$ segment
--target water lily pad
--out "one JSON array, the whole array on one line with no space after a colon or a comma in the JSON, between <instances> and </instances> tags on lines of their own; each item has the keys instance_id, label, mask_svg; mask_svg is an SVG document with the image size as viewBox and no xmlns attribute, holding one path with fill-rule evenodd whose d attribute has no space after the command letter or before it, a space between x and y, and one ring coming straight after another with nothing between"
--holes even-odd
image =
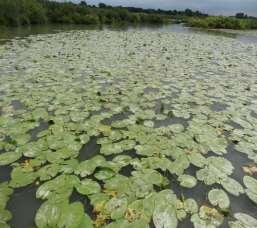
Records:
<instances>
[{"instance_id":1,"label":"water lily pad","mask_svg":"<svg viewBox=\"0 0 257 228\"><path fill-rule=\"evenodd\" d=\"M238 204L243 207L252 201L257 203L256 181L254 165L245 160L244 156L248 157L253 163L257 163L256 104L256 57L257 47L220 36L142 31L77 31L49 34L40 34L13 40L0 46L0 69L4 79L0 87L0 146L1 179L8 180L0 190L0 227L7 227L10 214L6 210L7 204L14 188L36 186L38 198L44 200L36 216L36 227L91 227L146 228L153 222L156 227L175 227L183 224L190 215L194 226L211 228L221 226L229 201L224 190L231 196L231 212L237 210ZM80 203L72 204L74 191L87 198L93 207L94 221L91 220ZM248 223L252 218L233 218L229 216L226 222L242 228L255 227L255 222ZM213 185L223 188L209 191L209 199L215 208L199 205L199 211L197 201L206 198L204 189ZM249 177L244 178L244 189L242 184L232 178L238 176L238 171L242 166ZM214 103L227 106L218 111L210 108ZM194 188L200 180L199 191L191 191L183 188ZM249 197L232 197L243 193ZM82 154L82 148L86 147L86 152ZM243 198L248 202L239 202ZM176 189L176 195L171 189ZM185 198L189 193L191 198ZM15 214L14 218L21 216Z\"/></svg>"},{"instance_id":2,"label":"water lily pad","mask_svg":"<svg viewBox=\"0 0 257 228\"><path fill-rule=\"evenodd\" d=\"M95 157L89 160L84 161L79 164L77 168L76 173L79 173L81 177L85 177L89 175L93 174L93 173L97 167L102 166L104 163L105 165L105 158L101 156L95 156Z\"/></svg>"},{"instance_id":3,"label":"water lily pad","mask_svg":"<svg viewBox=\"0 0 257 228\"><path fill-rule=\"evenodd\" d=\"M92 180L88 179L84 180L83 180L79 182L76 186L77 191L81 194L85 195L89 195L99 193L101 189L100 185L96 182Z\"/></svg>"},{"instance_id":4,"label":"water lily pad","mask_svg":"<svg viewBox=\"0 0 257 228\"><path fill-rule=\"evenodd\" d=\"M58 227L72 227L76 228L80 226L81 226L82 221L82 219L84 223L85 221L84 208L82 203L78 202L73 203L68 205L64 205L66 206L62 208L62 210L59 222L58 223ZM87 225L89 221L87 218Z\"/></svg>"},{"instance_id":5,"label":"water lily pad","mask_svg":"<svg viewBox=\"0 0 257 228\"><path fill-rule=\"evenodd\" d=\"M47 165L41 168L37 173L41 181L44 181L49 180L54 177L57 176L58 172L59 172L61 167L57 164L50 164L48 165Z\"/></svg>"},{"instance_id":6,"label":"water lily pad","mask_svg":"<svg viewBox=\"0 0 257 228\"><path fill-rule=\"evenodd\" d=\"M186 175L180 175L178 179L178 182L179 180L181 186L184 187L188 188L192 188L196 186L197 182L196 178L192 177L194 176Z\"/></svg>"},{"instance_id":7,"label":"water lily pad","mask_svg":"<svg viewBox=\"0 0 257 228\"><path fill-rule=\"evenodd\" d=\"M188 157L190 162L191 163L195 166L201 168L206 164L206 159L202 154L198 153L190 153Z\"/></svg>"},{"instance_id":8,"label":"water lily pad","mask_svg":"<svg viewBox=\"0 0 257 228\"><path fill-rule=\"evenodd\" d=\"M178 157L172 164L169 168L169 171L172 173L174 173L179 176L183 174L185 169L186 170L189 166L190 164L188 160L187 156L182 155Z\"/></svg>"},{"instance_id":9,"label":"water lily pad","mask_svg":"<svg viewBox=\"0 0 257 228\"><path fill-rule=\"evenodd\" d=\"M244 176L243 181L245 185L248 188L245 191L247 195L251 200L257 204L257 180L252 177L248 176Z\"/></svg>"},{"instance_id":10,"label":"water lily pad","mask_svg":"<svg viewBox=\"0 0 257 228\"><path fill-rule=\"evenodd\" d=\"M93 222L90 217L86 214L85 214L83 219L82 217L82 220L79 226L75 227L78 228L94 228L93 223Z\"/></svg>"},{"instance_id":11,"label":"water lily pad","mask_svg":"<svg viewBox=\"0 0 257 228\"><path fill-rule=\"evenodd\" d=\"M176 228L178 223L175 209L170 205L160 205L156 207L153 214L153 221L156 228Z\"/></svg>"},{"instance_id":12,"label":"water lily pad","mask_svg":"<svg viewBox=\"0 0 257 228\"><path fill-rule=\"evenodd\" d=\"M200 209L199 214L195 214L191 216L191 221L194 225L194 227L209 227L211 228L218 227L223 223L224 217L214 208L210 208L206 206L201 206Z\"/></svg>"},{"instance_id":13,"label":"water lily pad","mask_svg":"<svg viewBox=\"0 0 257 228\"><path fill-rule=\"evenodd\" d=\"M231 163L227 160L221 157L208 157L207 160L207 165L202 169L198 171L197 171L196 175L198 180L204 181L205 184L210 185L217 183L219 183L223 180L228 178L228 175L231 175L233 171L234 168Z\"/></svg>"},{"instance_id":14,"label":"water lily pad","mask_svg":"<svg viewBox=\"0 0 257 228\"><path fill-rule=\"evenodd\" d=\"M105 181L105 186L104 184L105 189L112 190L110 191L115 191L121 194L125 193L128 190L131 183L131 179L125 176L121 175L117 174L119 175L114 176L111 178Z\"/></svg>"},{"instance_id":15,"label":"water lily pad","mask_svg":"<svg viewBox=\"0 0 257 228\"><path fill-rule=\"evenodd\" d=\"M123 141L116 143L107 144L103 144L100 151L102 155L103 154L106 155L117 154L121 153L126 150L130 150L134 148L135 146L135 142L132 140L123 140Z\"/></svg>"},{"instance_id":16,"label":"water lily pad","mask_svg":"<svg viewBox=\"0 0 257 228\"><path fill-rule=\"evenodd\" d=\"M221 184L225 190L229 192L229 193L233 195L238 196L243 193L244 193L244 190L241 184L235 180L231 178L227 177L229 178L227 178L223 180L221 180Z\"/></svg>"},{"instance_id":17,"label":"water lily pad","mask_svg":"<svg viewBox=\"0 0 257 228\"><path fill-rule=\"evenodd\" d=\"M95 174L94 176L99 180L105 180L109 179L115 175L115 172L112 170L107 168L103 168L105 169L102 169L96 173Z\"/></svg>"},{"instance_id":18,"label":"water lily pad","mask_svg":"<svg viewBox=\"0 0 257 228\"><path fill-rule=\"evenodd\" d=\"M8 152L0 154L0 166L2 166L10 164L16 161L20 158L21 158L22 154L18 152Z\"/></svg>"},{"instance_id":19,"label":"water lily pad","mask_svg":"<svg viewBox=\"0 0 257 228\"><path fill-rule=\"evenodd\" d=\"M37 176L37 174L32 171L34 171L32 167L28 166L27 167L17 166L19 167L15 167L12 171L11 176L10 186L15 188L22 187L26 186L32 183L36 180Z\"/></svg>"},{"instance_id":20,"label":"water lily pad","mask_svg":"<svg viewBox=\"0 0 257 228\"><path fill-rule=\"evenodd\" d=\"M215 189L211 190L208 194L208 198L210 202L213 206L218 206L222 209L226 209L229 208L230 204L230 203L229 199L227 195L223 190L218 189Z\"/></svg>"},{"instance_id":21,"label":"water lily pad","mask_svg":"<svg viewBox=\"0 0 257 228\"><path fill-rule=\"evenodd\" d=\"M233 216L237 219L238 225L239 226L246 228L246 227L248 228L252 228L257 227L257 220L251 216L243 213L237 213ZM233 227L232 225L231 227Z\"/></svg>"},{"instance_id":22,"label":"water lily pad","mask_svg":"<svg viewBox=\"0 0 257 228\"><path fill-rule=\"evenodd\" d=\"M197 203L194 199L188 198L190 199L186 199L184 203L184 207L185 211L190 213L193 214L198 212L198 207Z\"/></svg>"},{"instance_id":23,"label":"water lily pad","mask_svg":"<svg viewBox=\"0 0 257 228\"><path fill-rule=\"evenodd\" d=\"M48 202L48 201L43 204L42 205L37 212L35 220L35 222L38 227L42 227L53 226L57 227L59 220L61 216L61 206L59 205L55 202Z\"/></svg>"},{"instance_id":24,"label":"water lily pad","mask_svg":"<svg viewBox=\"0 0 257 228\"><path fill-rule=\"evenodd\" d=\"M107 211L110 215L113 220L119 219L123 217L127 208L127 199L125 198L113 198L107 202L105 207Z\"/></svg>"},{"instance_id":25,"label":"water lily pad","mask_svg":"<svg viewBox=\"0 0 257 228\"><path fill-rule=\"evenodd\" d=\"M79 226L84 218L84 211L82 203L75 203L69 204L66 202L45 201L42 205L37 212L35 220L36 225L40 228L47 227L70 227L75 228L79 227Z\"/></svg>"},{"instance_id":26,"label":"water lily pad","mask_svg":"<svg viewBox=\"0 0 257 228\"><path fill-rule=\"evenodd\" d=\"M12 216L10 212L7 210L0 208L0 225L3 224L3 227L7 227L7 223L5 222L9 222L7 221L11 220Z\"/></svg>"},{"instance_id":27,"label":"water lily pad","mask_svg":"<svg viewBox=\"0 0 257 228\"><path fill-rule=\"evenodd\" d=\"M50 181L46 182L39 187L36 193L36 197L38 198L45 199L55 198L66 199L72 194L73 188L78 182L79 180L76 176L70 175L61 175Z\"/></svg>"}]
</instances>

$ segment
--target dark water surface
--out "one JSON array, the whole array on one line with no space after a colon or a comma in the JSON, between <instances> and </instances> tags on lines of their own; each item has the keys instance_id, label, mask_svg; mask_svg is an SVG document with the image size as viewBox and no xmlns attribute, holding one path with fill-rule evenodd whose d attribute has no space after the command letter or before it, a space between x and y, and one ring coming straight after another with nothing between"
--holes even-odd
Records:
<instances>
[{"instance_id":1,"label":"dark water surface","mask_svg":"<svg viewBox=\"0 0 257 228\"><path fill-rule=\"evenodd\" d=\"M223 36L232 38L238 40L242 42L247 43L257 44L257 31L251 33L239 31L229 30L214 30L197 28L193 28L187 27L182 24L167 24L165 25L140 25L136 26L126 25L120 26L122 25L112 26L95 26L73 25L39 25L27 27L13 28L0 27L0 44L4 43L11 39L16 38L20 38L27 37L31 35L42 34L50 34L67 31L74 30L109 30L128 31L132 30L141 31L155 31L164 32L187 33L201 33L208 34L216 36Z\"/></svg>"}]
</instances>

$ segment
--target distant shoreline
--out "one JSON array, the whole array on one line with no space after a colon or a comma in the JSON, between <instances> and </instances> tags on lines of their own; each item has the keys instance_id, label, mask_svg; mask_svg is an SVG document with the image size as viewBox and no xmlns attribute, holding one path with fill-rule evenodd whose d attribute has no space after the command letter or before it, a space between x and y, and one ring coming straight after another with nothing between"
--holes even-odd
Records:
<instances>
[{"instance_id":1,"label":"distant shoreline","mask_svg":"<svg viewBox=\"0 0 257 228\"><path fill-rule=\"evenodd\" d=\"M114 7L100 3L98 6L90 5L83 1L78 4L67 2L58 2L46 0L14 0L12 1L0 1L0 25L8 27L18 27L26 25L59 24L71 24L91 26L116 25L126 25L156 24L156 25L168 23L184 23L191 27L205 28L210 29L223 29L248 30L257 29L257 18L253 17L249 17L243 13L239 13L234 16L210 16L199 11L194 11L187 9L183 11L171 10L165 10L145 9L133 7Z\"/></svg>"}]
</instances>

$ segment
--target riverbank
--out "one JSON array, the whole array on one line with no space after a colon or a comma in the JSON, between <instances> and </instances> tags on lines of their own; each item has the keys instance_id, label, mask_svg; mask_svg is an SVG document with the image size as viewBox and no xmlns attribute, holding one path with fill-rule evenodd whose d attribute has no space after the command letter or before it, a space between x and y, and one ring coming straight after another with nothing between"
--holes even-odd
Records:
<instances>
[{"instance_id":1,"label":"riverbank","mask_svg":"<svg viewBox=\"0 0 257 228\"><path fill-rule=\"evenodd\" d=\"M215 16L208 16L210 17L200 18L187 18L186 22L189 26L194 27L202 28L215 29L225 29L244 30L248 30L257 29L257 18L239 18L233 17Z\"/></svg>"},{"instance_id":2,"label":"riverbank","mask_svg":"<svg viewBox=\"0 0 257 228\"><path fill-rule=\"evenodd\" d=\"M217 16L210 16L201 12L188 9L183 11L171 10L162 10L146 9L131 7L124 7L120 6L116 7L111 6L101 3L97 6L93 5L89 5L83 1L77 4L70 2L60 2L45 0L16 0L8 1L0 0L0 26L11 27L18 27L30 25L44 25L48 24L75 25L98 26L111 25L141 25L146 24L157 25L169 23L185 23L191 27L214 29L223 29L246 30L257 29L257 18L248 16L241 13L233 17Z\"/></svg>"}]
</instances>

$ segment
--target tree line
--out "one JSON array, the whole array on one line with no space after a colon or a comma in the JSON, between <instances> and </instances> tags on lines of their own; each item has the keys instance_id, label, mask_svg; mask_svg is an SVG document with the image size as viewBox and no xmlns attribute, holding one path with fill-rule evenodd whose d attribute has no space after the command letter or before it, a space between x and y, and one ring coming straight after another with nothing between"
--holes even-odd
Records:
<instances>
[{"instance_id":1,"label":"tree line","mask_svg":"<svg viewBox=\"0 0 257 228\"><path fill-rule=\"evenodd\" d=\"M204 28L213 29L225 29L244 30L257 29L257 18L253 17L249 17L243 13L239 13L234 16L229 17L221 16L209 16L205 18L188 18L187 22L189 26L194 27Z\"/></svg>"},{"instance_id":2,"label":"tree line","mask_svg":"<svg viewBox=\"0 0 257 228\"><path fill-rule=\"evenodd\" d=\"M106 24L160 24L170 21L187 23L189 26L205 28L209 28L240 29L257 29L257 18L251 17L243 13L237 13L234 17L214 16L210 16L199 11L195 11L188 9L182 11L174 10L148 9L133 7L112 6L101 3L97 5L88 5L85 0L77 4L70 2L61 2L46 0L0 0L0 25L9 26L16 26L51 23L66 24L102 25Z\"/></svg>"},{"instance_id":3,"label":"tree line","mask_svg":"<svg viewBox=\"0 0 257 228\"><path fill-rule=\"evenodd\" d=\"M207 16L207 15L200 12L187 9L185 11L169 10L167 11L159 9L158 10L152 9L147 9L132 7L124 7L120 6L116 7L111 6L101 3L97 6L93 5L88 5L84 0L77 4L70 2L60 2L45 0L0 0L0 25L11 26L16 26L51 23L72 24L84 24L88 25L128 23L149 23L154 24L163 23L173 19L183 19L183 17L199 17L199 18Z\"/></svg>"}]
</instances>

